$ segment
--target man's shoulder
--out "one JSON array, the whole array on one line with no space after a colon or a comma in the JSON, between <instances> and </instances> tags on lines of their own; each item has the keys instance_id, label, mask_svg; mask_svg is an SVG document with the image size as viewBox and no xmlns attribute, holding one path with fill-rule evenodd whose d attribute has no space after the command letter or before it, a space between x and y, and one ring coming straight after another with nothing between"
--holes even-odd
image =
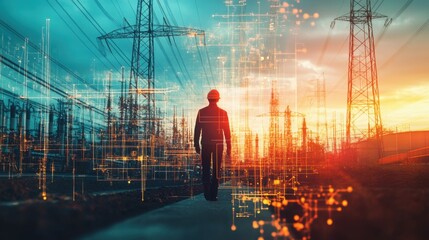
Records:
<instances>
[{"instance_id":1,"label":"man's shoulder","mask_svg":"<svg viewBox=\"0 0 429 240\"><path fill-rule=\"evenodd\" d=\"M214 106L206 106L206 107L199 109L199 113L204 115L207 114L212 115L213 113L218 114L220 113L221 115L225 115L228 113L225 110L217 106L213 107Z\"/></svg>"},{"instance_id":2,"label":"man's shoulder","mask_svg":"<svg viewBox=\"0 0 429 240\"><path fill-rule=\"evenodd\" d=\"M223 114L227 114L227 111L221 108L219 108L219 111Z\"/></svg>"},{"instance_id":3,"label":"man's shoulder","mask_svg":"<svg viewBox=\"0 0 429 240\"><path fill-rule=\"evenodd\" d=\"M203 114L210 111L208 106L207 106L205 107L204 107L198 110L200 111L197 111L201 114Z\"/></svg>"}]
</instances>

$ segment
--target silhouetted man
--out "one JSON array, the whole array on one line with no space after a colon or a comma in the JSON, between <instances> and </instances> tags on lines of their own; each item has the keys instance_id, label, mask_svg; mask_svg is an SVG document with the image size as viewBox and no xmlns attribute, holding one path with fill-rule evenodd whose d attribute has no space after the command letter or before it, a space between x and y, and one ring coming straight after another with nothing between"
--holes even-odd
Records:
<instances>
[{"instance_id":1,"label":"silhouetted man","mask_svg":"<svg viewBox=\"0 0 429 240\"><path fill-rule=\"evenodd\" d=\"M220 98L219 92L216 90L211 90L207 96L209 102L208 106L199 110L196 120L194 135L194 146L197 153L201 155L202 163L202 180L204 188L204 195L207 201L217 201L217 196L219 181L219 170L221 166L224 144L224 137L227 145L227 158L229 158L231 153L231 137L228 116L226 111L218 107L217 104ZM212 166L212 172L210 176L210 169ZM200 135L201 137L201 149L200 146Z\"/></svg>"}]
</instances>

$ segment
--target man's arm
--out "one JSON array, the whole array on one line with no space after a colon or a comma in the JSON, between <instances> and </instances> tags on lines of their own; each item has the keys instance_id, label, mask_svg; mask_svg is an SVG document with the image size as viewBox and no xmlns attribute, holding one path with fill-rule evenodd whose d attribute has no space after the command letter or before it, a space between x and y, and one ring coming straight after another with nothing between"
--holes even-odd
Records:
<instances>
[{"instance_id":1,"label":"man's arm","mask_svg":"<svg viewBox=\"0 0 429 240\"><path fill-rule=\"evenodd\" d=\"M194 144L195 150L199 155L201 151L200 146L200 140L201 130L200 115L200 111L198 111L197 117L195 122L194 135Z\"/></svg>"},{"instance_id":2,"label":"man's arm","mask_svg":"<svg viewBox=\"0 0 429 240\"><path fill-rule=\"evenodd\" d=\"M231 156L231 137L229 121L227 112L225 110L225 117L223 125L224 125L223 128L225 138L227 147L227 155L230 156Z\"/></svg>"}]
</instances>

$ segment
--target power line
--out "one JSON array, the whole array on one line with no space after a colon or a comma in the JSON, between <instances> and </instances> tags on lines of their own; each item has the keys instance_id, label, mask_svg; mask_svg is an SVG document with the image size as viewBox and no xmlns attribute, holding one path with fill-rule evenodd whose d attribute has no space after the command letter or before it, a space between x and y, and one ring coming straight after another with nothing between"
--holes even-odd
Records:
<instances>
[{"instance_id":1,"label":"power line","mask_svg":"<svg viewBox=\"0 0 429 240\"><path fill-rule=\"evenodd\" d=\"M390 25L390 24L393 20L398 18L410 5L413 1L414 0L408 0L399 10L390 20L386 21L385 26L382 33L379 36L376 42L376 47L378 44L384 36L387 30Z\"/></svg>"},{"instance_id":2,"label":"power line","mask_svg":"<svg viewBox=\"0 0 429 240\"><path fill-rule=\"evenodd\" d=\"M86 86L93 89L93 90L97 91L99 90L93 87L95 86L90 85L87 81L78 75L63 64L54 58L50 55L47 55L45 51L44 51L37 45L30 41L28 41L28 45L34 49L42 54L47 56L48 60L49 60L56 65L78 80ZM18 32L8 24L2 20L0 18L0 24L13 34L23 41L25 41L25 37L21 34Z\"/></svg>"},{"instance_id":3,"label":"power line","mask_svg":"<svg viewBox=\"0 0 429 240\"><path fill-rule=\"evenodd\" d=\"M88 45L79 35L67 22L61 15L53 5L48 1L48 3L54 11L72 32L87 49L103 64L105 68L109 68L107 66L98 55L93 51L91 47L88 46ZM107 61L113 66L114 66L108 59ZM87 34L86 37L88 38ZM95 45L92 46L96 47ZM77 27L79 27L78 24ZM91 40L90 42L92 43Z\"/></svg>"},{"instance_id":4,"label":"power line","mask_svg":"<svg viewBox=\"0 0 429 240\"><path fill-rule=\"evenodd\" d=\"M426 28L429 24L429 17L417 30L399 49L392 55L388 58L388 60L379 68L381 69L385 67L391 63L406 47L408 45Z\"/></svg>"},{"instance_id":5,"label":"power line","mask_svg":"<svg viewBox=\"0 0 429 240\"><path fill-rule=\"evenodd\" d=\"M101 35L106 34L106 33L96 20L95 20L90 12L84 7L82 3L78 0L77 1L80 5L82 8L82 9L76 4L74 0L73 1L73 2L75 5L81 12L85 17L91 24ZM118 47L116 43L113 43L113 46L116 52L117 52L124 62L129 62L131 61L122 50ZM114 56L114 57L119 64L121 65L121 64L118 59ZM120 71L119 70L116 66L116 71Z\"/></svg>"},{"instance_id":6,"label":"power line","mask_svg":"<svg viewBox=\"0 0 429 240\"><path fill-rule=\"evenodd\" d=\"M104 15L110 20L114 23L118 25L118 26L122 25L116 21L107 11L102 5L99 1L100 0L95 0L96 4Z\"/></svg>"}]
</instances>

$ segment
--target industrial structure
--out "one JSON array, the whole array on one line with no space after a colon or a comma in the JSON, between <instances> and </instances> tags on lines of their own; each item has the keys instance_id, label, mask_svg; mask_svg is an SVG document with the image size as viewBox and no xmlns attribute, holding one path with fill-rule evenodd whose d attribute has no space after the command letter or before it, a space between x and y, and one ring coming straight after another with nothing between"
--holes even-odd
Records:
<instances>
[{"instance_id":1,"label":"industrial structure","mask_svg":"<svg viewBox=\"0 0 429 240\"><path fill-rule=\"evenodd\" d=\"M372 5L370 0L350 0L350 12L343 16L336 18L336 20L346 21L350 22L349 51L348 76L347 111L346 122L346 144L350 145L352 141L369 138L375 138L380 158L383 152L382 145L382 122L380 108L378 81L376 58L372 20L387 17L378 13L372 11ZM366 120L362 124L362 119Z\"/></svg>"}]
</instances>

